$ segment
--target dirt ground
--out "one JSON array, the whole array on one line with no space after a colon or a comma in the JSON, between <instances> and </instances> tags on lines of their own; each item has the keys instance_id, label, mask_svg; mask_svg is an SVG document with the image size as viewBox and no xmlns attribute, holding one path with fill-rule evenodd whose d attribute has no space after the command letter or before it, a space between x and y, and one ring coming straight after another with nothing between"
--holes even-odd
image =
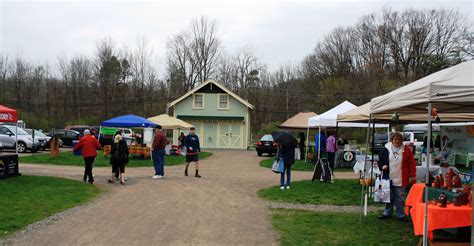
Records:
<instances>
[{"instance_id":1,"label":"dirt ground","mask_svg":"<svg viewBox=\"0 0 474 246\"><path fill-rule=\"evenodd\" d=\"M125 186L118 184L106 184L111 168L94 168L96 184L107 190L104 195L90 203L62 216L43 226L21 232L8 239L7 244L24 245L152 245L278 245L276 233L272 230L267 202L258 198L256 194L257 190L278 184L280 177L266 168L259 167L259 161L263 159L254 152L246 151L213 151L214 155L202 161L200 173L203 177L199 179L192 176L184 177L184 165L165 167L165 178L160 180L150 178L154 172L152 167L140 168L130 168L126 170L129 180ZM21 164L21 173L31 175L49 175L81 180L84 168L62 166ZM312 172L293 172L292 180L311 179ZM337 173L336 178L358 178L354 173ZM190 169L190 174L194 174L194 165Z\"/></svg>"}]
</instances>

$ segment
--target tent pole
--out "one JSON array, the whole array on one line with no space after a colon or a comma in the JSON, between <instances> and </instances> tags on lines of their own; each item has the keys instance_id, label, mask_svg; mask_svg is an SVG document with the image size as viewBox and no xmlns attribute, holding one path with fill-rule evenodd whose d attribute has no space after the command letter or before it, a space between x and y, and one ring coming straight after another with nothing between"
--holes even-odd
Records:
<instances>
[{"instance_id":1,"label":"tent pole","mask_svg":"<svg viewBox=\"0 0 474 246\"><path fill-rule=\"evenodd\" d=\"M372 150L375 148L375 140L374 142L375 134L375 119L372 119L372 127L371 131L372 135L372 142L371 147L372 145ZM374 177L373 176L373 170L374 156L374 152L372 151L371 154L371 171L370 178ZM369 194L372 194L370 193L372 190L372 186L369 186ZM367 151L368 153L368 148Z\"/></svg>"},{"instance_id":2,"label":"tent pole","mask_svg":"<svg viewBox=\"0 0 474 246\"><path fill-rule=\"evenodd\" d=\"M15 143L16 154L18 155L18 136L17 138L18 134L18 129L17 131L18 127L18 121L16 121L15 130L15 141L16 145Z\"/></svg>"},{"instance_id":3,"label":"tent pole","mask_svg":"<svg viewBox=\"0 0 474 246\"><path fill-rule=\"evenodd\" d=\"M101 132L101 126L99 126L99 129L98 140L100 140Z\"/></svg>"},{"instance_id":4,"label":"tent pole","mask_svg":"<svg viewBox=\"0 0 474 246\"><path fill-rule=\"evenodd\" d=\"M309 123L307 127L306 141L305 145L307 145L305 149L305 163L307 163L307 157L309 145Z\"/></svg>"},{"instance_id":5,"label":"tent pole","mask_svg":"<svg viewBox=\"0 0 474 246\"><path fill-rule=\"evenodd\" d=\"M368 152L369 132L371 120L372 115L370 114L367 128L366 141L366 149L365 154L363 174L362 176L363 182L365 182L365 176L367 161ZM364 193L365 188L364 183L363 184L362 182L361 189L361 208L359 222L363 221L362 220L362 215L364 212L364 202L367 200L365 199L364 198Z\"/></svg>"},{"instance_id":6,"label":"tent pole","mask_svg":"<svg viewBox=\"0 0 474 246\"><path fill-rule=\"evenodd\" d=\"M428 127L427 144L426 166L425 187L424 198L425 204L424 223L423 244L423 246L427 246L428 244L427 240L428 234L428 189L427 189L429 181L429 168L431 160L431 145L430 147L431 139L431 127ZM432 126L430 125L432 124L431 119L432 103L428 103L428 126Z\"/></svg>"}]
</instances>

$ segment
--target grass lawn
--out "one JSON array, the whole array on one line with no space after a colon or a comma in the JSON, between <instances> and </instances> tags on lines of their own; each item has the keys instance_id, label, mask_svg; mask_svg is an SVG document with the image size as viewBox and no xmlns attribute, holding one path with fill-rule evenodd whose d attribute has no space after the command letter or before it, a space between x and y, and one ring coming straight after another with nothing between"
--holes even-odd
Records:
<instances>
[{"instance_id":1,"label":"grass lawn","mask_svg":"<svg viewBox=\"0 0 474 246\"><path fill-rule=\"evenodd\" d=\"M259 196L267 200L278 202L284 202L308 204L348 205L360 205L361 186L359 185L358 180L337 180L337 178L335 183L321 183L318 181L313 182L309 180L307 180L292 182L290 190L280 191L279 186L263 189L258 191ZM374 204L372 199L368 199L370 205Z\"/></svg>"},{"instance_id":2,"label":"grass lawn","mask_svg":"<svg viewBox=\"0 0 474 246\"><path fill-rule=\"evenodd\" d=\"M95 186L72 180L52 177L30 176L21 176L2 180L0 180L0 237L6 236L17 230L23 229L29 224L43 219L54 214L64 210L84 203L96 197L100 194L101 190Z\"/></svg>"},{"instance_id":3,"label":"grass lawn","mask_svg":"<svg viewBox=\"0 0 474 246\"><path fill-rule=\"evenodd\" d=\"M66 152L60 152L59 158L50 158L49 153L32 155L28 156L20 157L19 162L22 163L45 164L61 165L72 166L83 166L84 162L82 156L74 156L70 150ZM132 158L130 155L130 160L126 167L140 167L153 166L151 159L145 160ZM185 163L185 156L165 156L165 166L170 166L177 165ZM94 167L102 167L109 166L109 157L103 157L102 151L98 151L98 155L94 163ZM199 156L199 160L204 159L212 155L212 153L208 152L202 152Z\"/></svg>"},{"instance_id":4,"label":"grass lawn","mask_svg":"<svg viewBox=\"0 0 474 246\"><path fill-rule=\"evenodd\" d=\"M311 171L311 173L314 169L314 167L313 163L309 162L307 163L306 164L304 160L296 160L294 164L292 166L292 170L299 171ZM274 161L274 157L273 157L271 158L270 158L260 161L260 166L264 167L269 168L271 169ZM338 172L353 172L353 169L351 168L337 168L333 171Z\"/></svg>"},{"instance_id":5,"label":"grass lawn","mask_svg":"<svg viewBox=\"0 0 474 246\"><path fill-rule=\"evenodd\" d=\"M314 212L309 211L278 209L272 209L272 220L273 228L280 234L280 241L282 245L417 245L419 238L414 235L413 231L413 227L411 223L403 222L393 219L383 221L378 219L376 213L370 213L362 219L362 223L359 223L359 214L355 213Z\"/></svg>"}]
</instances>

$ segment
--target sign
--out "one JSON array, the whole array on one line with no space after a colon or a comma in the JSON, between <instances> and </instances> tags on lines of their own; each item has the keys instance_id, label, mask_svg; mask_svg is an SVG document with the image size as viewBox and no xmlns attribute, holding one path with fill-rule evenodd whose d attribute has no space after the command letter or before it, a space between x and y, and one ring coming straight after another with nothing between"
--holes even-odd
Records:
<instances>
[{"instance_id":1,"label":"sign","mask_svg":"<svg viewBox=\"0 0 474 246\"><path fill-rule=\"evenodd\" d=\"M0 113L0 122L9 122L16 121L13 114L11 113Z\"/></svg>"},{"instance_id":2,"label":"sign","mask_svg":"<svg viewBox=\"0 0 474 246\"><path fill-rule=\"evenodd\" d=\"M4 155L0 155L0 179L4 179L9 177L13 177L21 175L20 173L19 175L18 160L18 155L14 154L2 154Z\"/></svg>"},{"instance_id":3,"label":"sign","mask_svg":"<svg viewBox=\"0 0 474 246\"><path fill-rule=\"evenodd\" d=\"M99 133L106 135L114 135L117 130L117 128L111 128L105 127L101 127L101 132Z\"/></svg>"}]
</instances>

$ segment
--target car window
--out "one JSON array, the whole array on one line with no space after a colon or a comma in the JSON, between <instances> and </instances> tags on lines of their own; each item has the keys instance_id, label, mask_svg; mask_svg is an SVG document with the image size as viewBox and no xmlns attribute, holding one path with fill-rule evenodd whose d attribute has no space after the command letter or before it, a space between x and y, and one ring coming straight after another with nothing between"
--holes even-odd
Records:
<instances>
[{"instance_id":1,"label":"car window","mask_svg":"<svg viewBox=\"0 0 474 246\"><path fill-rule=\"evenodd\" d=\"M412 135L409 133L403 133L403 141L411 141L410 136Z\"/></svg>"},{"instance_id":2,"label":"car window","mask_svg":"<svg viewBox=\"0 0 474 246\"><path fill-rule=\"evenodd\" d=\"M269 135L265 135L259 140L262 141L273 141L273 137L272 136L268 134Z\"/></svg>"},{"instance_id":3,"label":"car window","mask_svg":"<svg viewBox=\"0 0 474 246\"><path fill-rule=\"evenodd\" d=\"M388 140L388 137L386 133L376 133L375 136L375 140Z\"/></svg>"},{"instance_id":4,"label":"car window","mask_svg":"<svg viewBox=\"0 0 474 246\"><path fill-rule=\"evenodd\" d=\"M41 137L45 137L47 136L43 133L37 130L35 130L35 135Z\"/></svg>"},{"instance_id":5,"label":"car window","mask_svg":"<svg viewBox=\"0 0 474 246\"><path fill-rule=\"evenodd\" d=\"M13 134L15 131L19 134L17 135L30 135L30 134L26 132L26 131L21 128L17 128L13 126L6 126L5 128L9 129Z\"/></svg>"},{"instance_id":6,"label":"car window","mask_svg":"<svg viewBox=\"0 0 474 246\"><path fill-rule=\"evenodd\" d=\"M424 137L425 134L423 133L415 133L414 136L415 140L419 142L423 141Z\"/></svg>"},{"instance_id":7,"label":"car window","mask_svg":"<svg viewBox=\"0 0 474 246\"><path fill-rule=\"evenodd\" d=\"M0 127L0 134L6 135L11 134L13 133L7 128L5 127Z\"/></svg>"}]
</instances>

